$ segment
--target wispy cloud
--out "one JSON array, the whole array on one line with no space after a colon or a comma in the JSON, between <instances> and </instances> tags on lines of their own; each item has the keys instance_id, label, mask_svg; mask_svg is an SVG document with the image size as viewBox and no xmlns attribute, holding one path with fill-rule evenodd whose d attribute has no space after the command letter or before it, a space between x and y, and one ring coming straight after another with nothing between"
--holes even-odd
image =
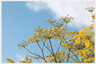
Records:
<instances>
[{"instance_id":1,"label":"wispy cloud","mask_svg":"<svg viewBox=\"0 0 96 64\"><path fill-rule=\"evenodd\" d=\"M21 55L17 53L16 56L18 60L24 60L24 56ZM17 61L17 63L18 63L18 62Z\"/></svg>"},{"instance_id":2,"label":"wispy cloud","mask_svg":"<svg viewBox=\"0 0 96 64\"><path fill-rule=\"evenodd\" d=\"M16 56L18 61L19 60L24 60L25 56L23 56L17 53ZM33 63L37 63L36 62L32 60ZM19 62L17 61L17 63L21 63ZM23 63L22 62L22 64L23 64Z\"/></svg>"},{"instance_id":3,"label":"wispy cloud","mask_svg":"<svg viewBox=\"0 0 96 64\"><path fill-rule=\"evenodd\" d=\"M30 10L35 10L33 11L37 12L43 9L47 9L47 7L46 3L38 1L34 2L27 2L26 5Z\"/></svg>"},{"instance_id":4,"label":"wispy cloud","mask_svg":"<svg viewBox=\"0 0 96 64\"><path fill-rule=\"evenodd\" d=\"M94 7L95 5L96 4L92 1L36 1L32 2L27 2L26 5L30 10L34 10L36 12L43 10L47 10L48 9L52 11L50 12L54 14L54 17L52 17L58 19L67 15L68 14L74 18L73 23L70 23L69 26L71 27L82 28L83 26L87 26L91 24L91 19L92 21L91 17L91 13L90 13L86 10L85 9L85 8L90 7Z\"/></svg>"}]
</instances>

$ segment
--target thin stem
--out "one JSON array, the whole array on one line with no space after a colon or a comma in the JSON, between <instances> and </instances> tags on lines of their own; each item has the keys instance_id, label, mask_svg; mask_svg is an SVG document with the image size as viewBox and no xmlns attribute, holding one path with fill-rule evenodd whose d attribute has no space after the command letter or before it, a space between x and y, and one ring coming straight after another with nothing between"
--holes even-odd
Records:
<instances>
[{"instance_id":1,"label":"thin stem","mask_svg":"<svg viewBox=\"0 0 96 64\"><path fill-rule=\"evenodd\" d=\"M37 44L39 47L42 53L44 59L44 53L38 42L37 43ZM45 62L47 62L46 59Z\"/></svg>"},{"instance_id":2,"label":"thin stem","mask_svg":"<svg viewBox=\"0 0 96 64\"><path fill-rule=\"evenodd\" d=\"M52 53L54 53L52 46L50 39L49 38L49 42L52 50Z\"/></svg>"},{"instance_id":3,"label":"thin stem","mask_svg":"<svg viewBox=\"0 0 96 64\"><path fill-rule=\"evenodd\" d=\"M44 54L38 42L37 44L39 47L43 55L44 58Z\"/></svg>"},{"instance_id":4,"label":"thin stem","mask_svg":"<svg viewBox=\"0 0 96 64\"><path fill-rule=\"evenodd\" d=\"M40 62L38 63L42 63L38 60L40 59L36 59Z\"/></svg>"},{"instance_id":5,"label":"thin stem","mask_svg":"<svg viewBox=\"0 0 96 64\"><path fill-rule=\"evenodd\" d=\"M75 55L74 52L70 50L74 55L79 62L81 63L77 56L76 57L76 53Z\"/></svg>"},{"instance_id":6,"label":"thin stem","mask_svg":"<svg viewBox=\"0 0 96 64\"><path fill-rule=\"evenodd\" d=\"M57 63L57 61L55 57L54 52L52 46L50 39L49 40L49 41L51 48L53 54L52 54L54 58L56 63Z\"/></svg>"},{"instance_id":7,"label":"thin stem","mask_svg":"<svg viewBox=\"0 0 96 64\"><path fill-rule=\"evenodd\" d=\"M43 42L43 46L44 46L51 52L49 53L53 53L51 51L47 46L49 46L48 43L46 47L45 42ZM41 38L41 40L42 40L42 39ZM46 41L46 43L47 43L47 42ZM43 50L43 47L42 48Z\"/></svg>"},{"instance_id":8,"label":"thin stem","mask_svg":"<svg viewBox=\"0 0 96 64\"><path fill-rule=\"evenodd\" d=\"M66 33L67 23L66 22L65 29L65 35Z\"/></svg>"},{"instance_id":9,"label":"thin stem","mask_svg":"<svg viewBox=\"0 0 96 64\"><path fill-rule=\"evenodd\" d=\"M42 49L43 51L44 45L43 43Z\"/></svg>"},{"instance_id":10,"label":"thin stem","mask_svg":"<svg viewBox=\"0 0 96 64\"><path fill-rule=\"evenodd\" d=\"M47 63L45 59L46 58L41 57L41 56L29 51L26 47L24 47L26 50L32 54L37 56L40 57L45 60L46 64Z\"/></svg>"},{"instance_id":11,"label":"thin stem","mask_svg":"<svg viewBox=\"0 0 96 64\"><path fill-rule=\"evenodd\" d=\"M71 51L71 48L69 48L72 53L73 53L77 60L81 63L77 56L75 55L73 51ZM65 42L67 42L65 38L64 37Z\"/></svg>"},{"instance_id":12,"label":"thin stem","mask_svg":"<svg viewBox=\"0 0 96 64\"><path fill-rule=\"evenodd\" d=\"M83 60L85 59L80 60L82 61L83 64Z\"/></svg>"},{"instance_id":13,"label":"thin stem","mask_svg":"<svg viewBox=\"0 0 96 64\"><path fill-rule=\"evenodd\" d=\"M56 53L57 56L57 52L59 51L60 46L59 45Z\"/></svg>"},{"instance_id":14,"label":"thin stem","mask_svg":"<svg viewBox=\"0 0 96 64\"><path fill-rule=\"evenodd\" d=\"M52 54L51 50L43 43L43 44L50 52Z\"/></svg>"},{"instance_id":15,"label":"thin stem","mask_svg":"<svg viewBox=\"0 0 96 64\"><path fill-rule=\"evenodd\" d=\"M69 49L69 53L67 61L68 64L70 52L70 47Z\"/></svg>"}]
</instances>

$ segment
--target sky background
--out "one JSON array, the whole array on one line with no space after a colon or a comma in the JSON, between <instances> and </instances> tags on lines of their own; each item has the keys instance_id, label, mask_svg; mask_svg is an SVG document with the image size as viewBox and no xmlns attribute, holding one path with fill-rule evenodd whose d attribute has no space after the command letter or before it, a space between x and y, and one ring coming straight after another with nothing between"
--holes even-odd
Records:
<instances>
[{"instance_id":1,"label":"sky background","mask_svg":"<svg viewBox=\"0 0 96 64\"><path fill-rule=\"evenodd\" d=\"M89 25L91 25L91 13L86 10L85 9L85 8L90 7L94 7L95 5L95 3L91 1L76 1L78 2L74 1L34 1L30 2L24 1L25 2L21 1L23 2L18 1L14 2L8 1L2 1L2 63L7 63L7 60L6 62L5 58L9 58L13 60L13 61L17 63L18 61L16 60L24 60L24 58L26 54L23 52L27 52L26 50L22 48L20 49L19 50L18 43L19 45L22 41L23 40L27 41L28 38L31 37L34 32L35 31L33 31L35 27L41 26L41 28L45 27L49 27L50 26L45 20L49 19L51 16L53 19L57 19L57 22L59 22L58 20L62 17L66 16L68 14L74 18L73 23L69 23L67 28L68 30L72 30L73 29L77 31ZM40 51L36 44L30 44L28 47L29 50L34 52L34 49L36 52L40 52ZM37 60L33 60L33 62L37 62ZM45 49L46 53L47 55L49 52L48 53ZM58 45L57 43L56 45Z\"/></svg>"}]
</instances>

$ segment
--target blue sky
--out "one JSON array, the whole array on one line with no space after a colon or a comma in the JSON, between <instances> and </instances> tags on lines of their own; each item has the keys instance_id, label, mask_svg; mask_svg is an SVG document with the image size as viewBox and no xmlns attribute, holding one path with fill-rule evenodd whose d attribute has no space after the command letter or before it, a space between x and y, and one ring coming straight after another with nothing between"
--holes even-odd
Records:
<instances>
[{"instance_id":1,"label":"blue sky","mask_svg":"<svg viewBox=\"0 0 96 64\"><path fill-rule=\"evenodd\" d=\"M55 2L54 1L50 2L37 2L39 1L35 2L36 1L32 2L28 2L24 1L26 2L21 1L23 2L17 1L18 2L13 1L15 2L6 1L2 1L2 63L6 63L8 62L4 59L6 58L10 58L17 63L17 60L23 60L24 56L25 56L24 52L28 52L26 50L22 48L20 50L18 47L18 43L19 45L22 41L23 40L27 41L28 38L31 37L34 32L35 31L33 31L35 27L41 26L42 28L44 27L48 27L50 26L45 20L50 18L51 16L54 20L56 18L57 20L63 16L63 17L67 15L68 14L74 17L74 19L73 24L69 24L67 29L69 30L73 29L75 30L79 30L89 25L90 25L91 18L90 16L91 14L87 11L84 9L89 6L94 6L94 2L89 2L91 3L87 2ZM40 51L36 44L30 44L28 48L32 51L34 51L34 50L38 52L40 52ZM35 62L37 62L37 60L32 60ZM74 3L79 5L75 6ZM48 53L50 52L45 52ZM68 4L70 3L70 5ZM81 3L79 4L77 3ZM82 19L84 20L81 20Z\"/></svg>"}]
</instances>

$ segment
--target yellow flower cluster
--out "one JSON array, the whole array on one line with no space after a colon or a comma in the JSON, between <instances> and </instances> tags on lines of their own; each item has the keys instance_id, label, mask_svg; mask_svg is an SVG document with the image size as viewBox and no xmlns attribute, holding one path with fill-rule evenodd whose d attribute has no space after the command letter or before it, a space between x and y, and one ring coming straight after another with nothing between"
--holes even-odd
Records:
<instances>
[{"instance_id":1,"label":"yellow flower cluster","mask_svg":"<svg viewBox=\"0 0 96 64\"><path fill-rule=\"evenodd\" d=\"M86 47L85 48L85 49L91 46L91 44L89 40L83 39L82 38L82 42L84 42Z\"/></svg>"},{"instance_id":2,"label":"yellow flower cluster","mask_svg":"<svg viewBox=\"0 0 96 64\"><path fill-rule=\"evenodd\" d=\"M60 51L62 52L57 52L57 56L56 53L56 51L54 54L57 60L58 58L59 60L59 62L65 61L63 60L67 57L62 56L65 55L65 51ZM53 62L54 62L54 58L52 54L48 54L48 56L47 54L45 58L49 60L48 63Z\"/></svg>"},{"instance_id":3,"label":"yellow flower cluster","mask_svg":"<svg viewBox=\"0 0 96 64\"><path fill-rule=\"evenodd\" d=\"M74 45L78 45L80 41L80 38L76 39L75 43L74 44Z\"/></svg>"},{"instance_id":4,"label":"yellow flower cluster","mask_svg":"<svg viewBox=\"0 0 96 64\"><path fill-rule=\"evenodd\" d=\"M51 18L47 20L46 21L51 24L51 26L47 28L46 27L44 28L40 28L40 25L39 27L34 29L35 32L34 32L32 37L28 38L28 40L27 40L28 42L24 42L20 44L18 44L19 48L20 46L24 47L28 45L30 43L39 43L39 41L41 45L41 43L46 41L46 43L48 39L51 40L51 39L56 40L60 40L59 43L59 45L61 48L64 47L64 50L62 51L56 53L55 51L54 56L50 53L51 54L46 55L45 59L47 59L46 61L50 62L48 63L53 62L55 62L55 56L58 63L63 62L66 57L68 60L68 57L72 59L74 60L72 61L78 62L73 58L71 57L73 56L69 56L72 54L68 53L71 52L72 52L72 53L75 57L77 56L77 58L79 54L80 55L79 60L83 60L81 61L85 63L88 62L94 62L94 48L95 50L94 45L95 40L94 33L94 24L91 24L91 26L87 26L87 27L82 29L79 31L69 31L66 29L67 25L67 23L72 22L71 20L75 19L71 17L69 17L69 15L66 16L63 19L63 17L60 19L58 20L63 22L61 23L57 23L55 18L55 20L54 20ZM32 61L29 61L28 56L25 56L25 58L23 61L17 60L20 62L25 63L29 63ZM89 12L93 12L94 8L85 8L88 9ZM93 18L92 22L95 18L95 16L93 13L92 16L92 20ZM64 51L65 50L69 50L70 51L69 52L65 52ZM38 57L33 57L36 59L41 59ZM63 25L63 24L66 24L64 28ZM43 60L45 63L44 59ZM9 61L11 62L10 59ZM76 55L74 55L75 53ZM47 45L48 47L48 44Z\"/></svg>"},{"instance_id":5,"label":"yellow flower cluster","mask_svg":"<svg viewBox=\"0 0 96 64\"><path fill-rule=\"evenodd\" d=\"M90 7L92 8L87 7L86 10L90 11L88 12L93 12L95 8L96 7Z\"/></svg>"},{"instance_id":6,"label":"yellow flower cluster","mask_svg":"<svg viewBox=\"0 0 96 64\"><path fill-rule=\"evenodd\" d=\"M50 38L53 39L58 39L63 37L60 37L65 35L64 31L65 33L65 28L63 27L59 28L61 27L53 27L55 28L51 27L48 27L48 29L44 28L46 29L40 29L39 26L37 30L36 27L34 31L37 31L33 33L33 37L28 38L27 42L28 40L28 43L32 43L39 42L42 40L45 40Z\"/></svg>"},{"instance_id":7,"label":"yellow flower cluster","mask_svg":"<svg viewBox=\"0 0 96 64\"><path fill-rule=\"evenodd\" d=\"M89 37L93 35L95 33L92 31L88 29L93 29L93 27L91 26L86 27L88 28L84 28L78 32L78 34L73 36L72 39L74 40L75 38L75 42L74 45L77 45L81 43L82 41L86 46L87 49L91 44L89 40Z\"/></svg>"},{"instance_id":8,"label":"yellow flower cluster","mask_svg":"<svg viewBox=\"0 0 96 64\"><path fill-rule=\"evenodd\" d=\"M72 23L71 19L72 20L75 19L70 16L70 18L68 14L67 17L66 15L63 19L63 17L60 19L58 20L61 21L62 19L62 23L67 23L71 22Z\"/></svg>"},{"instance_id":9,"label":"yellow flower cluster","mask_svg":"<svg viewBox=\"0 0 96 64\"><path fill-rule=\"evenodd\" d=\"M82 62L86 63L90 63L95 62L95 58L89 58L87 59L86 59Z\"/></svg>"},{"instance_id":10,"label":"yellow flower cluster","mask_svg":"<svg viewBox=\"0 0 96 64\"><path fill-rule=\"evenodd\" d=\"M14 63L14 61L9 58L6 58L6 60L10 63Z\"/></svg>"},{"instance_id":11,"label":"yellow flower cluster","mask_svg":"<svg viewBox=\"0 0 96 64\"><path fill-rule=\"evenodd\" d=\"M63 27L61 27L60 30L65 31L65 28Z\"/></svg>"},{"instance_id":12,"label":"yellow flower cluster","mask_svg":"<svg viewBox=\"0 0 96 64\"><path fill-rule=\"evenodd\" d=\"M21 49L21 47L29 46L27 45L29 44L25 41L23 39L21 44L18 44L19 49Z\"/></svg>"},{"instance_id":13,"label":"yellow flower cluster","mask_svg":"<svg viewBox=\"0 0 96 64\"><path fill-rule=\"evenodd\" d=\"M87 56L88 52L87 54L88 51L80 50L78 50L78 54L81 55L80 59L82 59Z\"/></svg>"},{"instance_id":14,"label":"yellow flower cluster","mask_svg":"<svg viewBox=\"0 0 96 64\"><path fill-rule=\"evenodd\" d=\"M54 21L50 16L50 19L46 20L48 24L49 22L51 25L56 22L56 18Z\"/></svg>"},{"instance_id":15,"label":"yellow flower cluster","mask_svg":"<svg viewBox=\"0 0 96 64\"><path fill-rule=\"evenodd\" d=\"M94 57L94 44L95 40L94 33L94 26L92 23L91 26L86 26L88 27L84 28L81 30L77 32L75 32L75 34L71 32L66 34L69 35L67 36L72 35L73 37L66 42L69 42L67 43L72 42L73 45L70 46L72 51L74 51L74 53L78 53L76 54L80 55L79 59L83 59L83 62L86 63L94 62L95 58ZM77 51L78 52L75 51L76 49ZM70 37L71 37L72 36L70 36Z\"/></svg>"}]
</instances>

